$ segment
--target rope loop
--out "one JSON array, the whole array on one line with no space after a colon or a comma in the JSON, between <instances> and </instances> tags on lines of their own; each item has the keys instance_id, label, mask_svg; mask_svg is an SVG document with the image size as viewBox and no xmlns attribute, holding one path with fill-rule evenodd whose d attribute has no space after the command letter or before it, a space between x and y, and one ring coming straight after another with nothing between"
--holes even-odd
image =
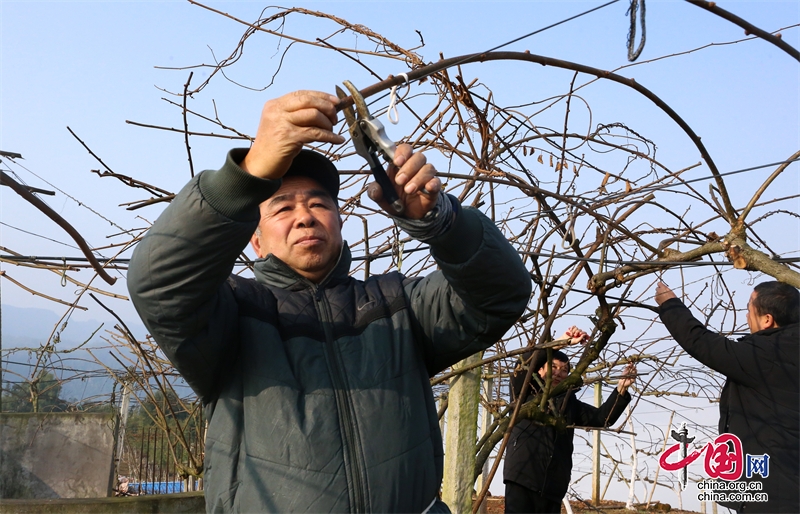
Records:
<instances>
[{"instance_id":1,"label":"rope loop","mask_svg":"<svg viewBox=\"0 0 800 514\"><path fill-rule=\"evenodd\" d=\"M60 284L62 288L67 286L67 278L66 274L67 270L67 261L66 257L63 257L63 266Z\"/></svg>"},{"instance_id":2,"label":"rope loop","mask_svg":"<svg viewBox=\"0 0 800 514\"><path fill-rule=\"evenodd\" d=\"M387 110L387 118L392 124L396 125L399 121L399 114L397 108L397 85L392 86L390 93L390 101L389 106ZM400 73L397 75L404 79L404 84L408 86L409 80L407 73Z\"/></svg>"},{"instance_id":3,"label":"rope loop","mask_svg":"<svg viewBox=\"0 0 800 514\"><path fill-rule=\"evenodd\" d=\"M572 248L572 245L578 241L576 237L575 230L575 211L571 209L567 223L567 228L563 236L561 245L563 249L568 249Z\"/></svg>"},{"instance_id":4,"label":"rope loop","mask_svg":"<svg viewBox=\"0 0 800 514\"><path fill-rule=\"evenodd\" d=\"M629 9L625 14L630 16L630 26L627 39L628 59L631 62L635 61L640 55L644 48L646 40L646 31L645 16L646 8L644 0L631 0ZM634 51L634 44L636 37L636 14L639 9L639 2L641 1L640 17L640 21L642 33L640 43Z\"/></svg>"}]
</instances>

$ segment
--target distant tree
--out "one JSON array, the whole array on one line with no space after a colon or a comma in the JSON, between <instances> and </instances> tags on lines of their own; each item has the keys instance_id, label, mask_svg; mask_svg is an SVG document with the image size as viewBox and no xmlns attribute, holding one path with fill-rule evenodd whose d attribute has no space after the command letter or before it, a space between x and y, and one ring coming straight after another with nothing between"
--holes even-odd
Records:
<instances>
[{"instance_id":1,"label":"distant tree","mask_svg":"<svg viewBox=\"0 0 800 514\"><path fill-rule=\"evenodd\" d=\"M2 407L4 412L62 412L67 410L68 402L60 398L62 388L61 383L51 371L43 370L36 378L13 384L9 389L3 391L2 398Z\"/></svg>"}]
</instances>

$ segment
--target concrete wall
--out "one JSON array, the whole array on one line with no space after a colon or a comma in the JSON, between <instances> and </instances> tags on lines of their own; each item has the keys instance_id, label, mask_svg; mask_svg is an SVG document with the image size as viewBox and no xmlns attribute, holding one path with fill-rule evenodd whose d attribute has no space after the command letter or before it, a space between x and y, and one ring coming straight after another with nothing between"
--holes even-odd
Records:
<instances>
[{"instance_id":1,"label":"concrete wall","mask_svg":"<svg viewBox=\"0 0 800 514\"><path fill-rule=\"evenodd\" d=\"M113 413L2 413L0 419L0 498L6 499L15 498L88 498L109 496L112 484L115 417Z\"/></svg>"},{"instance_id":2,"label":"concrete wall","mask_svg":"<svg viewBox=\"0 0 800 514\"><path fill-rule=\"evenodd\" d=\"M182 513L203 513L205 509L204 497L202 492L190 492L165 495L152 495L133 497L81 499L31 500L0 500L0 511L5 514L116 514Z\"/></svg>"}]
</instances>

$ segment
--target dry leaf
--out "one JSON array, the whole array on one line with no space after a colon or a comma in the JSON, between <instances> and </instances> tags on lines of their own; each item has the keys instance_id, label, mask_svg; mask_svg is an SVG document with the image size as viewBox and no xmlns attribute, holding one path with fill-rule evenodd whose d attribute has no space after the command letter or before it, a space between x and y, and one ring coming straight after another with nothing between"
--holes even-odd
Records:
<instances>
[{"instance_id":1,"label":"dry leaf","mask_svg":"<svg viewBox=\"0 0 800 514\"><path fill-rule=\"evenodd\" d=\"M540 154L538 158L538 162L541 164L543 164L543 156Z\"/></svg>"}]
</instances>

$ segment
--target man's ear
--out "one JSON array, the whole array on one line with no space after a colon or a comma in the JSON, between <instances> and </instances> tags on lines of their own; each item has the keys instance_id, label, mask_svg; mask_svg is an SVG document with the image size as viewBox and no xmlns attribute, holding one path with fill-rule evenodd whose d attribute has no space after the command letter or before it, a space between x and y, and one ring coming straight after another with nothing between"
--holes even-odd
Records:
<instances>
[{"instance_id":1,"label":"man's ear","mask_svg":"<svg viewBox=\"0 0 800 514\"><path fill-rule=\"evenodd\" d=\"M761 329L777 328L778 326L775 322L775 320L772 314L766 314L762 316L763 322L763 328Z\"/></svg>"},{"instance_id":2,"label":"man's ear","mask_svg":"<svg viewBox=\"0 0 800 514\"><path fill-rule=\"evenodd\" d=\"M257 233L254 233L251 237L250 242L251 246L255 252L258 258L263 258L260 240Z\"/></svg>"}]
</instances>

